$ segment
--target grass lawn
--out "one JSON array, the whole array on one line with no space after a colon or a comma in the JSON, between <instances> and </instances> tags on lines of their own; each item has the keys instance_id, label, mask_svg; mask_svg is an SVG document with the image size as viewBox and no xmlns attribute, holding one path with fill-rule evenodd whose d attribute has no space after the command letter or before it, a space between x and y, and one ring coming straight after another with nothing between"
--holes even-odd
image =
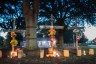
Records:
<instances>
[{"instance_id":1,"label":"grass lawn","mask_svg":"<svg viewBox=\"0 0 96 64\"><path fill-rule=\"evenodd\" d=\"M52 58L48 58L46 57L42 59L41 60L38 54L38 56L34 55L33 56L29 56L19 59L3 59L5 58L0 59L1 60L3 61L0 61L0 64L96 64L96 48L94 48L95 52L95 55L87 55L89 54L80 56L79 57L75 55L68 57ZM82 46L80 48L83 50L89 51L88 50L91 48L87 46ZM35 54L39 52L35 50ZM34 52L33 50L32 52Z\"/></svg>"}]
</instances>

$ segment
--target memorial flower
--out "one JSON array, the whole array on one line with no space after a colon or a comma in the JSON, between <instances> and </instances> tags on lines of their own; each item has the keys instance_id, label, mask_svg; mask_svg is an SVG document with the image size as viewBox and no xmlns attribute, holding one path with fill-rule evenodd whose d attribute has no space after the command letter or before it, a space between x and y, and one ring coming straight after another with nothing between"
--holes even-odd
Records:
<instances>
[{"instance_id":1,"label":"memorial flower","mask_svg":"<svg viewBox=\"0 0 96 64\"><path fill-rule=\"evenodd\" d=\"M49 36L54 35L56 34L56 30L53 28L51 28L48 30L49 34L48 33Z\"/></svg>"},{"instance_id":2,"label":"memorial flower","mask_svg":"<svg viewBox=\"0 0 96 64\"><path fill-rule=\"evenodd\" d=\"M14 46L15 46L19 43L18 42L16 39L12 39L14 40L11 40L10 44Z\"/></svg>"},{"instance_id":3,"label":"memorial flower","mask_svg":"<svg viewBox=\"0 0 96 64\"><path fill-rule=\"evenodd\" d=\"M50 40L53 41L55 38L55 36L50 36Z\"/></svg>"},{"instance_id":4,"label":"memorial flower","mask_svg":"<svg viewBox=\"0 0 96 64\"><path fill-rule=\"evenodd\" d=\"M11 32L11 37L15 37L16 36L15 32Z\"/></svg>"}]
</instances>

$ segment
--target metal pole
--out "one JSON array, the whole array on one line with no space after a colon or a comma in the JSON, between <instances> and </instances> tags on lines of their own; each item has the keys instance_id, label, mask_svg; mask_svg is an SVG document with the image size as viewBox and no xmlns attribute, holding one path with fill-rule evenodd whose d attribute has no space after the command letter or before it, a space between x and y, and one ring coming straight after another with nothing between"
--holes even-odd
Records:
<instances>
[{"instance_id":1,"label":"metal pole","mask_svg":"<svg viewBox=\"0 0 96 64\"><path fill-rule=\"evenodd\" d=\"M76 46L75 43L74 32L73 34L73 40L74 48Z\"/></svg>"},{"instance_id":2,"label":"metal pole","mask_svg":"<svg viewBox=\"0 0 96 64\"><path fill-rule=\"evenodd\" d=\"M76 31L76 48L78 51L78 41L77 37L78 33Z\"/></svg>"},{"instance_id":3,"label":"metal pole","mask_svg":"<svg viewBox=\"0 0 96 64\"><path fill-rule=\"evenodd\" d=\"M51 14L51 26L53 29L53 23L54 19L53 18L53 14Z\"/></svg>"}]
</instances>

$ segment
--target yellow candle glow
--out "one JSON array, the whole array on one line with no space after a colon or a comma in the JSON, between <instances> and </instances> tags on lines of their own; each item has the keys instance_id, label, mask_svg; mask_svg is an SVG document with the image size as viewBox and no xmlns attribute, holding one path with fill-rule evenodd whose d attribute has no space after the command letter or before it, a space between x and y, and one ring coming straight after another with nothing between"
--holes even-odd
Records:
<instances>
[{"instance_id":1,"label":"yellow candle glow","mask_svg":"<svg viewBox=\"0 0 96 64\"><path fill-rule=\"evenodd\" d=\"M69 57L69 50L63 50L63 53L64 57Z\"/></svg>"},{"instance_id":2,"label":"yellow candle glow","mask_svg":"<svg viewBox=\"0 0 96 64\"><path fill-rule=\"evenodd\" d=\"M89 49L89 55L94 55L94 49Z\"/></svg>"}]
</instances>

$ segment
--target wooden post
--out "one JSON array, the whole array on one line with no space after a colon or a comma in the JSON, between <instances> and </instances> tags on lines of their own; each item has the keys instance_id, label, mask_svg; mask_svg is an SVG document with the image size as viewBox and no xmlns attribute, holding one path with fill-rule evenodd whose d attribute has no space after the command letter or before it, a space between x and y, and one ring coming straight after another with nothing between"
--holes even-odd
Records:
<instances>
[{"instance_id":1,"label":"wooden post","mask_svg":"<svg viewBox=\"0 0 96 64\"><path fill-rule=\"evenodd\" d=\"M12 45L12 51L14 51L14 45Z\"/></svg>"},{"instance_id":2,"label":"wooden post","mask_svg":"<svg viewBox=\"0 0 96 64\"><path fill-rule=\"evenodd\" d=\"M72 28L69 27L68 29L73 29L73 31L76 35L76 48L78 51L78 38L77 40L78 36L79 29L83 29L85 27L78 27L77 24L77 18L75 18L75 23L76 21L75 27L70 27Z\"/></svg>"},{"instance_id":3,"label":"wooden post","mask_svg":"<svg viewBox=\"0 0 96 64\"><path fill-rule=\"evenodd\" d=\"M51 13L51 25L40 25L40 28L43 29L47 29L51 28L58 29L63 29L65 27L63 26L53 26L53 20L54 22L53 15ZM55 40L54 38L54 42L55 44ZM53 45L52 42L51 44ZM57 46L56 44L55 47Z\"/></svg>"},{"instance_id":4,"label":"wooden post","mask_svg":"<svg viewBox=\"0 0 96 64\"><path fill-rule=\"evenodd\" d=\"M77 35L78 37L78 32L76 32L76 48L78 52L78 42ZM76 31L77 29L77 17L76 19Z\"/></svg>"},{"instance_id":5,"label":"wooden post","mask_svg":"<svg viewBox=\"0 0 96 64\"><path fill-rule=\"evenodd\" d=\"M15 23L17 22L15 20L17 19L14 19L13 24L13 32L16 28Z\"/></svg>"},{"instance_id":6,"label":"wooden post","mask_svg":"<svg viewBox=\"0 0 96 64\"><path fill-rule=\"evenodd\" d=\"M77 56L81 56L81 50L78 49L79 45L78 47L78 35L79 29L83 29L85 27L78 27L77 24L77 18L75 18L75 23L76 21L75 26L75 27L70 28L70 27L67 29L73 29L73 31L76 35L76 39L75 37L76 41L76 45L75 48L76 46Z\"/></svg>"}]
</instances>

